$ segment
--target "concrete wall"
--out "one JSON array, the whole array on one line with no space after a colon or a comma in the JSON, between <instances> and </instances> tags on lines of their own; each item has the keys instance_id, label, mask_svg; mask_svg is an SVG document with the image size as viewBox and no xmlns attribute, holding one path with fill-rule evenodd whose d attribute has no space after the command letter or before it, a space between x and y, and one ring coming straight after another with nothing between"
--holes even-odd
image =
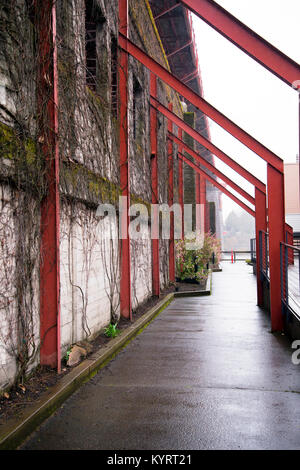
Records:
<instances>
[{"instance_id":1,"label":"concrete wall","mask_svg":"<svg viewBox=\"0 0 300 470\"><path fill-rule=\"evenodd\" d=\"M61 340L61 351L63 355L71 344L86 338L91 339L111 321L116 321L119 314L119 251L118 240L108 237L110 231L116 232L118 225L118 211L115 220L100 220L96 213L99 203L110 203L118 210L119 183L118 125L111 112L111 40L117 37L118 12L116 0L95 0L95 4L105 19L97 31L97 45L99 52L98 88L95 93L85 85L85 21L84 0L57 0L59 99L60 185L61 205L60 238ZM9 36L0 63L0 102L7 110L1 114L1 121L10 127L1 129L0 141L1 151L0 177L8 182L0 186L1 197L0 234L0 258L6 261L0 285L3 294L0 300L0 390L12 383L19 368L18 357L24 337L17 334L20 330L19 323L24 311L28 314L27 322L31 329L26 335L31 335L32 346L28 350L36 349L27 366L27 372L39 363L39 282L40 204L46 189L43 170L38 159L38 136L36 132L37 113L36 104L36 62L33 28L29 18L25 0L20 0L18 15L12 9L10 21L16 20L15 34L20 34L19 43L28 51L13 49ZM130 190L132 202L151 203L149 71L130 58L129 87L130 158ZM131 241L132 301L134 310L152 295L152 260L149 227L145 227L144 239ZM131 0L130 5L130 38L160 63L166 66L166 59L149 10L148 2ZM159 203L168 202L167 120L159 115L158 128ZM172 100L174 112L183 117L179 97L158 79L158 94L160 101L166 105ZM168 286L168 240L160 243L161 288ZM137 81L140 86L138 100L137 133L133 135L134 86ZM28 166L17 167L12 149L12 142L27 161ZM22 65L21 71L9 70L9 66L14 63ZM176 173L174 179L175 201L178 194ZM15 82L20 81L20 90L15 93ZM5 141L8 128L11 140ZM176 168L176 146L174 146L174 159ZM28 152L29 142L33 150Z\"/></svg>"}]
</instances>

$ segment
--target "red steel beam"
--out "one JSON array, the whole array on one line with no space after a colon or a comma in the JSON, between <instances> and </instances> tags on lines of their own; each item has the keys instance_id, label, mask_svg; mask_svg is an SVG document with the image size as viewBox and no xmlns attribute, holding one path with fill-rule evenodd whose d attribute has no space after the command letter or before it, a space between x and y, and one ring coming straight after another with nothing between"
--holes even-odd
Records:
<instances>
[{"instance_id":1,"label":"red steel beam","mask_svg":"<svg viewBox=\"0 0 300 470\"><path fill-rule=\"evenodd\" d=\"M270 274L270 295L271 325L272 331L282 331L283 327L283 321L281 301L281 293L280 258L280 243L285 240L285 219L284 196L284 175L279 172L270 165L267 165L267 172L268 198L268 215L269 237L269 252Z\"/></svg>"},{"instance_id":2,"label":"red steel beam","mask_svg":"<svg viewBox=\"0 0 300 470\"><path fill-rule=\"evenodd\" d=\"M130 181L129 172L129 146L128 123L128 55L125 51L121 50L119 60L119 79L120 101L120 126L119 130L120 134L120 177L121 195L126 198L126 205L121 212L121 227L122 233L120 243L120 269L121 273L120 282L120 313L122 317L132 319L131 288L131 267L130 244L129 231L128 229L130 221L129 215L130 199L130 190L129 185ZM129 31L128 22L128 0L119 0L119 33L127 36Z\"/></svg>"},{"instance_id":3,"label":"red steel beam","mask_svg":"<svg viewBox=\"0 0 300 470\"><path fill-rule=\"evenodd\" d=\"M243 197L248 200L251 204L255 205L255 199L247 192L241 188L228 177L193 150L189 147L183 142L180 144L184 149L189 154L203 165L210 171L222 180ZM171 139L176 143L180 143L180 139L179 139L173 134L169 134Z\"/></svg>"},{"instance_id":4,"label":"red steel beam","mask_svg":"<svg viewBox=\"0 0 300 470\"><path fill-rule=\"evenodd\" d=\"M249 172L231 158L219 149L207 139L186 123L175 114L170 112L169 110L156 100L151 97L151 106L152 106L159 111L166 117L171 120L173 120L173 123L188 134L195 140L202 145L208 150L225 163L231 168L235 171L241 176L245 178L248 182L259 188L261 191L266 192L266 188L265 184L255 177ZM187 152L195 152L191 148L186 145L183 141L180 141L180 144L185 148ZM178 144L178 138L174 135L174 139Z\"/></svg>"},{"instance_id":5,"label":"red steel beam","mask_svg":"<svg viewBox=\"0 0 300 470\"><path fill-rule=\"evenodd\" d=\"M136 59L154 73L167 84L185 98L191 103L233 136L268 163L281 172L283 172L283 160L276 155L255 139L207 102L203 98L182 82L143 51L123 35L119 33L119 44L122 50L125 51Z\"/></svg>"},{"instance_id":6,"label":"red steel beam","mask_svg":"<svg viewBox=\"0 0 300 470\"><path fill-rule=\"evenodd\" d=\"M182 215L182 240L184 237L184 180L183 163L181 159L179 159L178 166L178 171L179 199L179 203L181 207ZM179 128L178 133L180 139L178 140L182 141L182 130L180 129ZM182 145L178 143L178 152L182 154Z\"/></svg>"},{"instance_id":7,"label":"red steel beam","mask_svg":"<svg viewBox=\"0 0 300 470\"><path fill-rule=\"evenodd\" d=\"M150 114L150 129L151 151L151 173L152 195L152 202L154 210L157 210L158 200L158 157L157 120L157 113L155 109L151 107ZM159 254L159 228L157 223L158 219L157 212L154 216L153 223L157 225L155 229L158 236L152 238L152 287L153 295L158 296L160 295L160 277ZM155 75L151 73L150 78L150 91L152 95L157 96L157 79Z\"/></svg>"},{"instance_id":8,"label":"red steel beam","mask_svg":"<svg viewBox=\"0 0 300 470\"><path fill-rule=\"evenodd\" d=\"M60 253L59 249L60 241L60 208L59 185L59 164L58 129L58 93L57 70L56 21L56 7L52 0L43 1L37 0L35 5L39 12L37 23L38 37L38 52L39 56L37 101L40 112L39 117L39 134L46 165L46 179L48 186L48 191L41 205L41 245L40 278L40 364L61 370L60 333Z\"/></svg>"},{"instance_id":9,"label":"red steel beam","mask_svg":"<svg viewBox=\"0 0 300 470\"><path fill-rule=\"evenodd\" d=\"M196 165L183 155L180 155L179 158L180 158L186 163L194 169L195 171L204 176L205 179L209 181L221 191L229 197L252 216L255 217L255 211L245 204L239 199L235 196L222 185L215 180L210 176L203 170L196 166Z\"/></svg>"},{"instance_id":10,"label":"red steel beam","mask_svg":"<svg viewBox=\"0 0 300 470\"><path fill-rule=\"evenodd\" d=\"M169 207L173 206L174 200L174 170L173 147L173 142L168 138L168 176L169 174L168 183L168 201ZM175 212L171 211L170 216L170 229L169 252L169 279L170 283L175 282L175 256L174 233L174 213ZM171 132L173 131L173 124L170 119L168 122L168 131ZM172 103L169 103L169 109L172 113L173 107Z\"/></svg>"},{"instance_id":11,"label":"red steel beam","mask_svg":"<svg viewBox=\"0 0 300 470\"><path fill-rule=\"evenodd\" d=\"M156 20L161 17L170 12L179 7L181 5L178 3L173 6L167 9L166 9L156 16L155 15L154 20Z\"/></svg>"},{"instance_id":12,"label":"red steel beam","mask_svg":"<svg viewBox=\"0 0 300 470\"><path fill-rule=\"evenodd\" d=\"M192 40L189 41L180 47L168 54L167 57L168 59L179 52L183 50L192 44Z\"/></svg>"},{"instance_id":13,"label":"red steel beam","mask_svg":"<svg viewBox=\"0 0 300 470\"><path fill-rule=\"evenodd\" d=\"M180 0L181 4L190 10L200 18L256 61L290 86L298 79L300 79L300 65L291 59L279 50L265 40L223 8L212 0Z\"/></svg>"}]
</instances>

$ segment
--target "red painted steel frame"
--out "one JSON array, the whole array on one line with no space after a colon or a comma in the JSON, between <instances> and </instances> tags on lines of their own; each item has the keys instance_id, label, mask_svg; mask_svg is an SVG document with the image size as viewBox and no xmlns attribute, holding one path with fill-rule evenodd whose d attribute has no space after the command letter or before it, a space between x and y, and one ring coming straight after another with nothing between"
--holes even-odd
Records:
<instances>
[{"instance_id":1,"label":"red painted steel frame","mask_svg":"<svg viewBox=\"0 0 300 470\"><path fill-rule=\"evenodd\" d=\"M259 307L264 307L263 293L263 282L261 278L260 267L260 252L259 245L260 247L259 238L259 232L262 231L267 232L267 223L266 200L266 195L259 190L260 189L255 188L255 209L256 215L255 219L256 241L256 269L257 291L257 303Z\"/></svg>"},{"instance_id":2,"label":"red painted steel frame","mask_svg":"<svg viewBox=\"0 0 300 470\"><path fill-rule=\"evenodd\" d=\"M169 207L173 206L174 200L174 168L173 147L173 143L169 138L167 147L168 149L168 176L169 174L168 183L168 201ZM169 278L170 282L175 282L175 257L174 234L174 213L175 212L171 211L170 216L170 229L169 252ZM168 122L168 131L171 132L173 131L173 125L171 119ZM169 109L172 113L173 107L172 102L169 105Z\"/></svg>"},{"instance_id":3,"label":"red painted steel frame","mask_svg":"<svg viewBox=\"0 0 300 470\"><path fill-rule=\"evenodd\" d=\"M269 164L267 168L268 192L268 215L269 237L269 252L270 274L270 293L272 331L279 331L283 329L283 323L281 301L281 289L280 266L280 242L285 241L285 223L284 192L284 175L276 170Z\"/></svg>"},{"instance_id":4,"label":"red painted steel frame","mask_svg":"<svg viewBox=\"0 0 300 470\"><path fill-rule=\"evenodd\" d=\"M183 163L181 159L179 159L178 164L178 170L179 190L179 203L181 207L182 215L182 240L184 237L184 178L183 167ZM178 129L178 132L179 140L182 141L182 129ZM180 142L178 145L178 153L182 153L182 146Z\"/></svg>"},{"instance_id":5,"label":"red painted steel frame","mask_svg":"<svg viewBox=\"0 0 300 470\"><path fill-rule=\"evenodd\" d=\"M130 241L128 229L129 225L130 188L129 185L130 181L129 174L129 148L128 125L128 54L120 49L119 66L119 83L120 105L120 175L121 195L127 198L126 209L120 213L122 230L122 236L120 242L120 252L121 260L120 267L121 271L120 288L120 313L122 317L132 319L131 296L131 268L130 245ZM128 36L128 0L119 0L119 33Z\"/></svg>"},{"instance_id":6,"label":"red painted steel frame","mask_svg":"<svg viewBox=\"0 0 300 470\"><path fill-rule=\"evenodd\" d=\"M40 140L43 141L42 147L47 169L46 177L48 185L48 192L41 204L41 251L40 274L40 335L41 339L40 350L40 364L56 368L60 373L61 364L60 341L60 285L59 228L60 224L59 173L59 153L57 137L58 129L58 107L57 64L56 31L56 10L52 0L37 1L35 6L39 9L38 36L39 68L38 73L38 99L40 114L39 120L40 132ZM49 81L53 84L49 88Z\"/></svg>"},{"instance_id":7,"label":"red painted steel frame","mask_svg":"<svg viewBox=\"0 0 300 470\"><path fill-rule=\"evenodd\" d=\"M154 210L156 210L158 203L158 158L157 154L158 150L157 131L157 113L155 109L151 107L150 114L150 128L151 150L151 173L152 195L152 202ZM160 278L159 255L159 236L152 238L152 287L153 295L158 296L160 295ZM157 92L157 79L155 75L151 73L150 78L150 91L152 95L156 96ZM158 219L157 214L154 214L154 219L152 223L157 224L157 225L154 229L158 234L159 226L157 223Z\"/></svg>"},{"instance_id":8,"label":"red painted steel frame","mask_svg":"<svg viewBox=\"0 0 300 470\"><path fill-rule=\"evenodd\" d=\"M251 204L255 205L255 199L251 195L241 188L229 178L225 175L219 170L202 157L199 154L189 147L182 141L181 147L194 158L200 163L230 186L243 197L248 200ZM175 142L179 144L180 140L173 134L169 134L170 138ZM201 202L198 203L203 203L205 197L202 193ZM204 193L205 195L205 190ZM200 196L199 199L200 201Z\"/></svg>"},{"instance_id":9,"label":"red painted steel frame","mask_svg":"<svg viewBox=\"0 0 300 470\"><path fill-rule=\"evenodd\" d=\"M280 171L283 172L283 163L282 159L268 149L221 113L215 108L207 102L199 95L173 75L129 40L126 36L119 34L119 43L121 48L140 62L154 73L167 84L185 98L196 107L213 120L233 136L268 163L272 165Z\"/></svg>"},{"instance_id":10,"label":"red painted steel frame","mask_svg":"<svg viewBox=\"0 0 300 470\"><path fill-rule=\"evenodd\" d=\"M182 4L242 50L255 60L290 86L298 79L300 79L300 66L295 62L261 37L212 0L179 0Z\"/></svg>"},{"instance_id":11,"label":"red painted steel frame","mask_svg":"<svg viewBox=\"0 0 300 470\"><path fill-rule=\"evenodd\" d=\"M204 171L197 166L187 158L183 155L180 155L179 158L180 158L186 163L194 169L197 173L201 174L204 178L210 182L215 186L221 191L229 197L252 216L255 217L255 211L245 204L239 199L235 196L222 185L219 183Z\"/></svg>"},{"instance_id":12,"label":"red painted steel frame","mask_svg":"<svg viewBox=\"0 0 300 470\"><path fill-rule=\"evenodd\" d=\"M238 173L239 175L243 177L250 183L258 187L261 191L266 192L266 188L265 184L255 177L240 165L219 149L210 142L181 119L162 105L152 99L150 103L166 117L173 120L173 123L183 130L188 134L195 140L201 144L207 149L213 153L214 155L225 163ZM193 154L194 150L189 147L182 141L179 142L187 152L194 156ZM178 138L174 135L168 135L177 143L179 143Z\"/></svg>"}]
</instances>

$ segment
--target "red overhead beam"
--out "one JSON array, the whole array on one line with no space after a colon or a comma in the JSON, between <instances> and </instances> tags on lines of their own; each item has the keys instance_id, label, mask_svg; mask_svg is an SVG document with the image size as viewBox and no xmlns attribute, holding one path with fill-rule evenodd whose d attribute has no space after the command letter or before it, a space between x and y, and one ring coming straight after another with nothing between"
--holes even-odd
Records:
<instances>
[{"instance_id":1,"label":"red overhead beam","mask_svg":"<svg viewBox=\"0 0 300 470\"><path fill-rule=\"evenodd\" d=\"M128 39L123 34L119 34L119 44L121 48L136 59L154 73L161 79L209 117L260 157L282 173L283 171L283 160L260 143L249 134L234 123L206 101L199 95L173 75Z\"/></svg>"},{"instance_id":2,"label":"red overhead beam","mask_svg":"<svg viewBox=\"0 0 300 470\"><path fill-rule=\"evenodd\" d=\"M180 4L178 3L173 6L167 9L166 9L160 13L156 16L153 18L156 20L161 17L172 11L180 6Z\"/></svg>"},{"instance_id":3,"label":"red overhead beam","mask_svg":"<svg viewBox=\"0 0 300 470\"><path fill-rule=\"evenodd\" d=\"M212 152L218 158L228 165L240 175L246 179L249 182L260 189L264 194L266 191L266 187L264 183L263 183L240 165L219 149L194 129L160 103L155 99L152 96L150 101L152 106L159 111L166 117L171 120L173 120L173 123L188 134L195 140L202 145L208 150ZM182 140L180 144L185 146L185 147L188 152L192 151L192 149L186 145ZM177 138L174 136L175 139L179 139Z\"/></svg>"},{"instance_id":4,"label":"red overhead beam","mask_svg":"<svg viewBox=\"0 0 300 470\"><path fill-rule=\"evenodd\" d=\"M241 188L229 178L220 171L206 160L200 155L189 147L182 141L173 134L169 132L169 137L177 144L184 148L184 150L203 165L210 171L222 180L243 197L248 200L251 204L255 205L255 199L247 192Z\"/></svg>"},{"instance_id":5,"label":"red overhead beam","mask_svg":"<svg viewBox=\"0 0 300 470\"><path fill-rule=\"evenodd\" d=\"M265 40L223 8L212 0L180 0L181 4L186 7L199 17L252 58L290 86L298 79L300 79L300 65L298 64L272 45Z\"/></svg>"},{"instance_id":6,"label":"red overhead beam","mask_svg":"<svg viewBox=\"0 0 300 470\"><path fill-rule=\"evenodd\" d=\"M245 204L239 199L235 196L222 185L215 180L215 179L208 175L205 171L201 169L187 158L184 155L180 154L179 157L180 158L187 164L191 167L198 173L204 176L204 178L208 180L209 181L221 191L229 197L252 216L255 217L255 211Z\"/></svg>"}]
</instances>

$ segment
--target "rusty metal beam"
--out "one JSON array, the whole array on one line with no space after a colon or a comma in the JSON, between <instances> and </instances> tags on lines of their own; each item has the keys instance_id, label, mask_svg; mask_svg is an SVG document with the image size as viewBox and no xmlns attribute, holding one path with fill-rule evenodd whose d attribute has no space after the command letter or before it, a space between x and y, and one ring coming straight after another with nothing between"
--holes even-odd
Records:
<instances>
[{"instance_id":1,"label":"rusty metal beam","mask_svg":"<svg viewBox=\"0 0 300 470\"><path fill-rule=\"evenodd\" d=\"M223 8L212 0L180 0L181 4L187 8L204 21L248 55L291 87L295 81L300 79L300 65L298 64L265 40Z\"/></svg>"},{"instance_id":2,"label":"rusty metal beam","mask_svg":"<svg viewBox=\"0 0 300 470\"><path fill-rule=\"evenodd\" d=\"M206 101L199 95L173 75L138 47L125 36L119 33L119 44L122 50L125 51L136 59L154 73L167 84L219 125L265 161L281 172L283 172L283 160L276 155L255 139L249 134L234 123Z\"/></svg>"}]
</instances>

